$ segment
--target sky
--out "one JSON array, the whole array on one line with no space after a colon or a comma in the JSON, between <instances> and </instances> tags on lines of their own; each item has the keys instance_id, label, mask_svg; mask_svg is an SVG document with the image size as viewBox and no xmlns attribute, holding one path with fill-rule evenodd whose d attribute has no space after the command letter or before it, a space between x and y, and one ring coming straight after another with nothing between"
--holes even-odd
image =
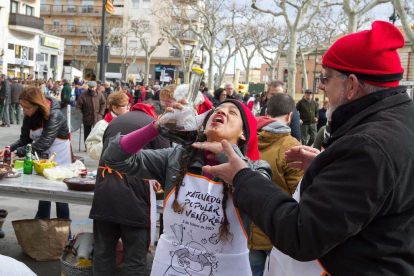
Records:
<instances>
[{"instance_id":1,"label":"sky","mask_svg":"<svg viewBox=\"0 0 414 276\"><path fill-rule=\"evenodd\" d=\"M376 20L380 20L389 21L389 18L393 12L393 8L391 3L388 3L379 5L366 14L372 21ZM229 74L234 74L234 67L239 68L243 71L244 69L240 54L231 60L228 66L226 73ZM260 68L262 63L265 63L258 53L252 60L251 67L256 68ZM258 5L261 7L269 7L274 6L274 0L258 0ZM238 4L245 4L249 5L251 2L251 0L238 0ZM400 21L396 21L396 26L401 25ZM371 24L368 24L364 29L369 29ZM282 17L280 17L280 22L284 22ZM339 12L340 7L338 7L338 14Z\"/></svg>"}]
</instances>

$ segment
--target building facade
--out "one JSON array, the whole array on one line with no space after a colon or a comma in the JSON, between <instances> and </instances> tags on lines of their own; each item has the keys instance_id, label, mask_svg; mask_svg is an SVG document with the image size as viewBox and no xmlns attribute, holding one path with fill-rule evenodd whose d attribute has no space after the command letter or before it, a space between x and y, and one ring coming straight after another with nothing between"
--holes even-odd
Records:
<instances>
[{"instance_id":1,"label":"building facade","mask_svg":"<svg viewBox=\"0 0 414 276\"><path fill-rule=\"evenodd\" d=\"M54 80L61 80L63 72L64 48L64 43L65 39L60 37L53 36L46 34L41 34L39 41L39 52L36 56L37 66L35 73L37 73L38 77L46 80L50 78Z\"/></svg>"},{"instance_id":2,"label":"building facade","mask_svg":"<svg viewBox=\"0 0 414 276\"><path fill-rule=\"evenodd\" d=\"M82 71L85 79L96 79L98 70L96 45L100 43L100 37L103 5L101 0L41 0L40 11L41 16L45 21L45 32L57 36L65 38L64 48L65 52L63 59L65 66L73 65ZM143 36L150 45L156 44L161 35L157 20L152 11L161 5L159 0L112 0L115 12L111 15L107 14L106 28L112 28L115 34L106 35L111 37L110 45L110 55L106 70L106 78L113 81L133 78L138 82L143 80L145 64L144 51L132 53L135 49L139 49L141 44L139 38L132 36L117 36L116 33L126 33L134 21L149 25L148 32ZM153 52L150 63L149 84L155 84L173 81L182 76L180 53L169 44L166 38L163 43ZM130 64L134 54L137 58L126 71L125 67ZM132 52L126 59L124 50ZM183 36L183 40L188 39L196 41L195 37L187 38ZM96 37L92 42L91 37Z\"/></svg>"},{"instance_id":3,"label":"building facade","mask_svg":"<svg viewBox=\"0 0 414 276\"><path fill-rule=\"evenodd\" d=\"M27 77L29 74L33 75L36 70L36 55L39 49L39 36L43 33L44 21L40 16L40 0L2 0L0 3L0 72L11 78L18 77L16 78Z\"/></svg>"}]
</instances>

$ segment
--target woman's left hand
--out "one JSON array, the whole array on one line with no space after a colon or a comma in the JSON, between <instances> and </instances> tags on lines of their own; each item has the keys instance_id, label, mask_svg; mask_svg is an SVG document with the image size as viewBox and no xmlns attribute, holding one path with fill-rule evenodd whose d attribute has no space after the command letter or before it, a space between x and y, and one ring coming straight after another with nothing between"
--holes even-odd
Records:
<instances>
[{"instance_id":1,"label":"woman's left hand","mask_svg":"<svg viewBox=\"0 0 414 276\"><path fill-rule=\"evenodd\" d=\"M200 149L206 150L211 152L211 154L207 155L207 157L208 159L212 159L216 157L216 155L222 152L223 150L222 144L219 142L196 142L191 145L194 147Z\"/></svg>"}]
</instances>

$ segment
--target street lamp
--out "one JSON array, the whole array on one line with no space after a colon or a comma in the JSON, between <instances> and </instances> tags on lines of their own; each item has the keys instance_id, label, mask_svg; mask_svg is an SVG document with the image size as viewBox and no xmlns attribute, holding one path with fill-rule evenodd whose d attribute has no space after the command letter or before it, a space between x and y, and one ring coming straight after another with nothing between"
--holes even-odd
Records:
<instances>
[{"instance_id":1,"label":"street lamp","mask_svg":"<svg viewBox=\"0 0 414 276\"><path fill-rule=\"evenodd\" d=\"M53 67L52 68L53 81L57 80L56 79L56 70L55 66Z\"/></svg>"},{"instance_id":2,"label":"street lamp","mask_svg":"<svg viewBox=\"0 0 414 276\"><path fill-rule=\"evenodd\" d=\"M318 52L318 48L316 46L315 53L315 60L314 64L313 79L313 89L312 100L314 96L314 92L315 93L317 88L316 83L316 67L318 63L317 52Z\"/></svg>"},{"instance_id":3,"label":"street lamp","mask_svg":"<svg viewBox=\"0 0 414 276\"><path fill-rule=\"evenodd\" d=\"M20 70L20 78L23 79L24 78L23 73L24 69L24 65L23 61L21 61Z\"/></svg>"}]
</instances>

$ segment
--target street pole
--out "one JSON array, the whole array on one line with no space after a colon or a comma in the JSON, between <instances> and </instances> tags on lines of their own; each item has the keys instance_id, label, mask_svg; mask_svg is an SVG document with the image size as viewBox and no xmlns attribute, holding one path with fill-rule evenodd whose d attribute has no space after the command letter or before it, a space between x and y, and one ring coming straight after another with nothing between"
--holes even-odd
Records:
<instances>
[{"instance_id":1,"label":"street pole","mask_svg":"<svg viewBox=\"0 0 414 276\"><path fill-rule=\"evenodd\" d=\"M233 82L235 82L236 78L236 59L237 51L234 56L234 78Z\"/></svg>"},{"instance_id":2,"label":"street pole","mask_svg":"<svg viewBox=\"0 0 414 276\"><path fill-rule=\"evenodd\" d=\"M314 69L313 74L313 88L312 99L313 101L314 95L316 92L316 74L317 58L317 48L316 46L315 55Z\"/></svg>"},{"instance_id":3,"label":"street pole","mask_svg":"<svg viewBox=\"0 0 414 276\"><path fill-rule=\"evenodd\" d=\"M102 82L103 84L105 81L105 49L105 39L106 19L106 11L105 7L106 3L106 0L103 0L102 20L101 39L101 54L100 73L100 79Z\"/></svg>"}]
</instances>

